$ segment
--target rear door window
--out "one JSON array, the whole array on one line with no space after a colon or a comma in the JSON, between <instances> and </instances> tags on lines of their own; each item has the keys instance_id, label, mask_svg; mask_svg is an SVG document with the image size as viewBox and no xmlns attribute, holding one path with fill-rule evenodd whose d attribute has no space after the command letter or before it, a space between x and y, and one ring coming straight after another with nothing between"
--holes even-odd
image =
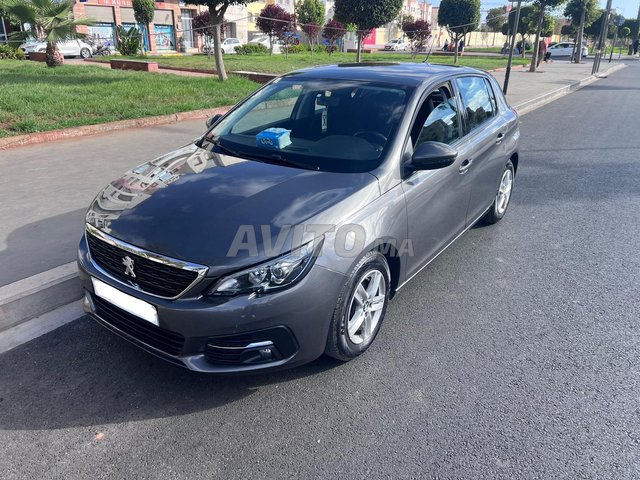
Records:
<instances>
[{"instance_id":1,"label":"rear door window","mask_svg":"<svg viewBox=\"0 0 640 480\"><path fill-rule=\"evenodd\" d=\"M483 78L479 76L470 76L456 79L466 117L467 131L470 132L478 128L493 118L496 114L496 110L491 98L485 82Z\"/></svg>"}]
</instances>

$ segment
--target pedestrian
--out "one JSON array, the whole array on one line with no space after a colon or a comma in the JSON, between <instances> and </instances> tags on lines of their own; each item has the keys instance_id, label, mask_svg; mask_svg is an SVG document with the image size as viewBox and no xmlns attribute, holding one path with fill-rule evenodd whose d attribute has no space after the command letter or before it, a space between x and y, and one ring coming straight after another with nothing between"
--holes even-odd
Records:
<instances>
[{"instance_id":1,"label":"pedestrian","mask_svg":"<svg viewBox=\"0 0 640 480\"><path fill-rule=\"evenodd\" d=\"M448 39L446 39L444 44L443 49L444 52L448 52L449 50L449 43Z\"/></svg>"},{"instance_id":2,"label":"pedestrian","mask_svg":"<svg viewBox=\"0 0 640 480\"><path fill-rule=\"evenodd\" d=\"M542 60L543 60L544 58L545 64L547 60L546 56L547 50L547 45L545 40L544 39L540 39L538 46L538 48L537 67L539 67Z\"/></svg>"},{"instance_id":3,"label":"pedestrian","mask_svg":"<svg viewBox=\"0 0 640 480\"><path fill-rule=\"evenodd\" d=\"M461 53L465 52L464 51L465 44L464 39L460 40L458 47L458 51Z\"/></svg>"},{"instance_id":4,"label":"pedestrian","mask_svg":"<svg viewBox=\"0 0 640 480\"><path fill-rule=\"evenodd\" d=\"M635 56L638 52L639 47L640 43L640 39L638 38L636 38L633 42L633 53Z\"/></svg>"}]
</instances>

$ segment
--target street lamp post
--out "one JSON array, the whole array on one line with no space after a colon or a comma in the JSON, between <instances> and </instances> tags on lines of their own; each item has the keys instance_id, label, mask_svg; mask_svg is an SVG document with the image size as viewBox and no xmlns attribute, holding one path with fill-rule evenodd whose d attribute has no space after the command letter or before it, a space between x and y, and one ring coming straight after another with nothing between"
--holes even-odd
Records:
<instances>
[{"instance_id":1,"label":"street lamp post","mask_svg":"<svg viewBox=\"0 0 640 480\"><path fill-rule=\"evenodd\" d=\"M594 63L592 69L592 75L598 72L601 58L603 45L607 35L610 15L612 3L612 0L607 0L607 4L606 9L601 27L597 48L596 54L594 58Z\"/></svg>"},{"instance_id":2,"label":"street lamp post","mask_svg":"<svg viewBox=\"0 0 640 480\"><path fill-rule=\"evenodd\" d=\"M504 83L503 88L503 93L506 95L508 88L509 80L511 71L512 63L513 53L515 46L515 42L517 35L519 20L521 9L522 0L518 0L517 3L516 11L513 30L509 50L508 62L506 67ZM522 48L525 48L524 41ZM507 17L507 24L508 22L508 15Z\"/></svg>"},{"instance_id":3,"label":"street lamp post","mask_svg":"<svg viewBox=\"0 0 640 480\"><path fill-rule=\"evenodd\" d=\"M2 36L4 43L7 43L8 45L8 39L7 34L4 17L2 16L0 16L0 24L2 27Z\"/></svg>"}]
</instances>

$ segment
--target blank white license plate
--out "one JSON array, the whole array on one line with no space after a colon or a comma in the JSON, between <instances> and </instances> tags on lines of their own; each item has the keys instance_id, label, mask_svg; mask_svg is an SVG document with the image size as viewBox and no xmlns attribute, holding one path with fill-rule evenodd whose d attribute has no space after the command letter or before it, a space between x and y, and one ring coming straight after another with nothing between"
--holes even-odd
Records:
<instances>
[{"instance_id":1,"label":"blank white license plate","mask_svg":"<svg viewBox=\"0 0 640 480\"><path fill-rule=\"evenodd\" d=\"M158 316L156 307L144 301L122 292L111 286L93 277L91 278L93 285L95 294L99 297L124 310L131 314L148 321L157 326L159 325Z\"/></svg>"}]
</instances>

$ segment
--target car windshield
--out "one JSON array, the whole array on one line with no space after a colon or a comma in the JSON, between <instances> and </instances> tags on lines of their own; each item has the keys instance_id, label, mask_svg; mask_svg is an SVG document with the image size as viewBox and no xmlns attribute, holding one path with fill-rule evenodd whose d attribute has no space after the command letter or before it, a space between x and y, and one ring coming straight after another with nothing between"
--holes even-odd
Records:
<instances>
[{"instance_id":1,"label":"car windshield","mask_svg":"<svg viewBox=\"0 0 640 480\"><path fill-rule=\"evenodd\" d=\"M258 92L210 130L205 138L217 145L222 152L254 160L278 162L315 170L342 172L365 172L377 167L382 162L384 154L395 135L407 101L413 89L373 82L342 80L304 79L293 77L279 79Z\"/></svg>"}]
</instances>

